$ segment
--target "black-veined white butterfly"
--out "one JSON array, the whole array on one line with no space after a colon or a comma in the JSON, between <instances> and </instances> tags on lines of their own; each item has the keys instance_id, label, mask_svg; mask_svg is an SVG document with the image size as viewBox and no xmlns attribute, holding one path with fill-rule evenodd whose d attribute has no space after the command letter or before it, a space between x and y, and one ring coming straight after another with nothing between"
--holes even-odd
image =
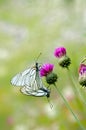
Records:
<instances>
[{"instance_id":1,"label":"black-veined white butterfly","mask_svg":"<svg viewBox=\"0 0 86 130\"><path fill-rule=\"evenodd\" d=\"M23 94L28 95L40 97L41 96L46 96L47 98L50 97L50 90L43 85L41 78L39 74L39 71L40 67L38 63L36 63L35 66L32 67L27 69L24 71L19 73L12 78L11 83L12 85L17 86L21 86L21 89L20 90Z\"/></svg>"}]
</instances>

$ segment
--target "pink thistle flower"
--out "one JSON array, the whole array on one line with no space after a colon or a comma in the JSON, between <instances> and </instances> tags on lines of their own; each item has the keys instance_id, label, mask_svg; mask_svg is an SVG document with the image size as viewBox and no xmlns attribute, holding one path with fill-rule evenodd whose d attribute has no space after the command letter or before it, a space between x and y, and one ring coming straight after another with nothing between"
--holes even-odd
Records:
<instances>
[{"instance_id":1,"label":"pink thistle flower","mask_svg":"<svg viewBox=\"0 0 86 130\"><path fill-rule=\"evenodd\" d=\"M79 71L79 81L80 85L85 86L86 88L86 65L84 64L80 64Z\"/></svg>"},{"instance_id":2,"label":"pink thistle flower","mask_svg":"<svg viewBox=\"0 0 86 130\"><path fill-rule=\"evenodd\" d=\"M66 49L63 47L60 47L56 48L54 52L54 56L58 58L62 58L61 57L66 55Z\"/></svg>"},{"instance_id":3,"label":"pink thistle flower","mask_svg":"<svg viewBox=\"0 0 86 130\"><path fill-rule=\"evenodd\" d=\"M69 69L68 68L71 63L71 60L70 59L66 54L66 48L62 47L58 47L60 48L56 48L54 52L54 55L57 59L58 57L58 63L61 67Z\"/></svg>"},{"instance_id":4,"label":"pink thistle flower","mask_svg":"<svg viewBox=\"0 0 86 130\"><path fill-rule=\"evenodd\" d=\"M43 65L40 70L40 74L41 78L42 76L46 76L48 74L53 71L54 65L52 64L47 63Z\"/></svg>"},{"instance_id":5,"label":"pink thistle flower","mask_svg":"<svg viewBox=\"0 0 86 130\"><path fill-rule=\"evenodd\" d=\"M50 85L51 84L55 84L55 82L56 82L58 77L56 76L58 75L52 72L54 67L54 65L49 63L47 63L43 65L40 70L40 75L41 77L45 76L46 78L46 82Z\"/></svg>"},{"instance_id":6,"label":"pink thistle flower","mask_svg":"<svg viewBox=\"0 0 86 130\"><path fill-rule=\"evenodd\" d=\"M86 73L86 65L84 64L80 64L79 70L79 74L84 75L82 74Z\"/></svg>"}]
</instances>

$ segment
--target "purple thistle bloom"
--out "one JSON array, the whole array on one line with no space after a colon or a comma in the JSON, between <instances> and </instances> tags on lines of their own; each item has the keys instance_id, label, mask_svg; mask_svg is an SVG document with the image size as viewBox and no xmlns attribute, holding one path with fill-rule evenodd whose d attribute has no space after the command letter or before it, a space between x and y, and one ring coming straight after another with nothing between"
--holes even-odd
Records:
<instances>
[{"instance_id":1,"label":"purple thistle bloom","mask_svg":"<svg viewBox=\"0 0 86 130\"><path fill-rule=\"evenodd\" d=\"M58 77L57 74L56 74L52 72L54 67L54 65L49 63L47 63L43 65L40 70L40 75L41 77L45 76L46 80L46 81L49 85L54 84L56 83L54 82L56 82Z\"/></svg>"},{"instance_id":2,"label":"purple thistle bloom","mask_svg":"<svg viewBox=\"0 0 86 130\"><path fill-rule=\"evenodd\" d=\"M59 47L55 49L54 54L55 57L58 58L58 63L61 67L69 69L68 68L71 63L71 59L66 55L66 48L62 47Z\"/></svg>"},{"instance_id":3,"label":"purple thistle bloom","mask_svg":"<svg viewBox=\"0 0 86 130\"><path fill-rule=\"evenodd\" d=\"M54 52L54 56L58 58L62 58L61 57L66 55L66 49L63 47L60 47L56 48Z\"/></svg>"},{"instance_id":4,"label":"purple thistle bloom","mask_svg":"<svg viewBox=\"0 0 86 130\"><path fill-rule=\"evenodd\" d=\"M86 88L86 65L84 64L80 64L79 71L79 81L80 85L85 86Z\"/></svg>"},{"instance_id":5,"label":"purple thistle bloom","mask_svg":"<svg viewBox=\"0 0 86 130\"><path fill-rule=\"evenodd\" d=\"M81 75L86 74L86 65L84 64L80 64L79 71L80 76Z\"/></svg>"},{"instance_id":6,"label":"purple thistle bloom","mask_svg":"<svg viewBox=\"0 0 86 130\"><path fill-rule=\"evenodd\" d=\"M52 64L47 63L43 65L40 70L40 76L43 77L44 76L48 76L46 75L53 71L54 65Z\"/></svg>"}]
</instances>

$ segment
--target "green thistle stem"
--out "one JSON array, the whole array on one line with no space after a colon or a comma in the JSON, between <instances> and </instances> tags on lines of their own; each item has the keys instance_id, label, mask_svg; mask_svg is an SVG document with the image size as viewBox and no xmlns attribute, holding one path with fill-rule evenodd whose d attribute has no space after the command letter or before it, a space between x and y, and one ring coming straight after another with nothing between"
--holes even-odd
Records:
<instances>
[{"instance_id":1,"label":"green thistle stem","mask_svg":"<svg viewBox=\"0 0 86 130\"><path fill-rule=\"evenodd\" d=\"M68 103L65 98L60 91L56 85L55 83L54 85L57 91L63 100L66 106L70 111L76 120L78 124L81 128L82 130L86 130L83 125L82 125L80 121L73 111Z\"/></svg>"},{"instance_id":2,"label":"green thistle stem","mask_svg":"<svg viewBox=\"0 0 86 130\"><path fill-rule=\"evenodd\" d=\"M68 74L70 78L70 79L72 82L73 86L74 85L73 89L76 96L76 93L78 97L79 96L82 100L84 103L85 105L86 103L86 101L84 96L83 95L85 94L82 94L80 89L78 88L80 87L76 87L79 85L75 82L75 80L70 71L70 69L66 69L68 70Z\"/></svg>"}]
</instances>

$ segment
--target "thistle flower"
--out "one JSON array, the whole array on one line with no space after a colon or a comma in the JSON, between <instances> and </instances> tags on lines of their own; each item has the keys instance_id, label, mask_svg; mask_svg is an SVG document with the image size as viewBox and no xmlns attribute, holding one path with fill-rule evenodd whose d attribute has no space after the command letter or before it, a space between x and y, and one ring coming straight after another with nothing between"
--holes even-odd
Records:
<instances>
[{"instance_id":1,"label":"thistle flower","mask_svg":"<svg viewBox=\"0 0 86 130\"><path fill-rule=\"evenodd\" d=\"M47 63L43 65L40 70L40 76L42 77L43 76L47 76L47 74L51 73L53 71L54 65L52 64Z\"/></svg>"},{"instance_id":2,"label":"thistle flower","mask_svg":"<svg viewBox=\"0 0 86 130\"><path fill-rule=\"evenodd\" d=\"M62 56L66 56L66 49L63 47L58 47L60 48L56 48L54 52L54 54L57 58L61 58Z\"/></svg>"},{"instance_id":3,"label":"thistle flower","mask_svg":"<svg viewBox=\"0 0 86 130\"><path fill-rule=\"evenodd\" d=\"M86 88L86 65L81 63L79 69L79 81L80 85L85 86Z\"/></svg>"},{"instance_id":4,"label":"thistle flower","mask_svg":"<svg viewBox=\"0 0 86 130\"><path fill-rule=\"evenodd\" d=\"M53 71L54 65L49 63L47 63L43 65L40 70L40 75L41 77L45 76L46 77L46 81L50 86L50 84L54 84L57 80L57 74L53 73Z\"/></svg>"},{"instance_id":5,"label":"thistle flower","mask_svg":"<svg viewBox=\"0 0 86 130\"><path fill-rule=\"evenodd\" d=\"M69 68L68 67L71 63L71 62L70 58L66 55L66 48L62 47L58 47L60 48L56 48L54 52L54 55L57 59L58 57L58 63L61 67L65 68Z\"/></svg>"}]
</instances>

